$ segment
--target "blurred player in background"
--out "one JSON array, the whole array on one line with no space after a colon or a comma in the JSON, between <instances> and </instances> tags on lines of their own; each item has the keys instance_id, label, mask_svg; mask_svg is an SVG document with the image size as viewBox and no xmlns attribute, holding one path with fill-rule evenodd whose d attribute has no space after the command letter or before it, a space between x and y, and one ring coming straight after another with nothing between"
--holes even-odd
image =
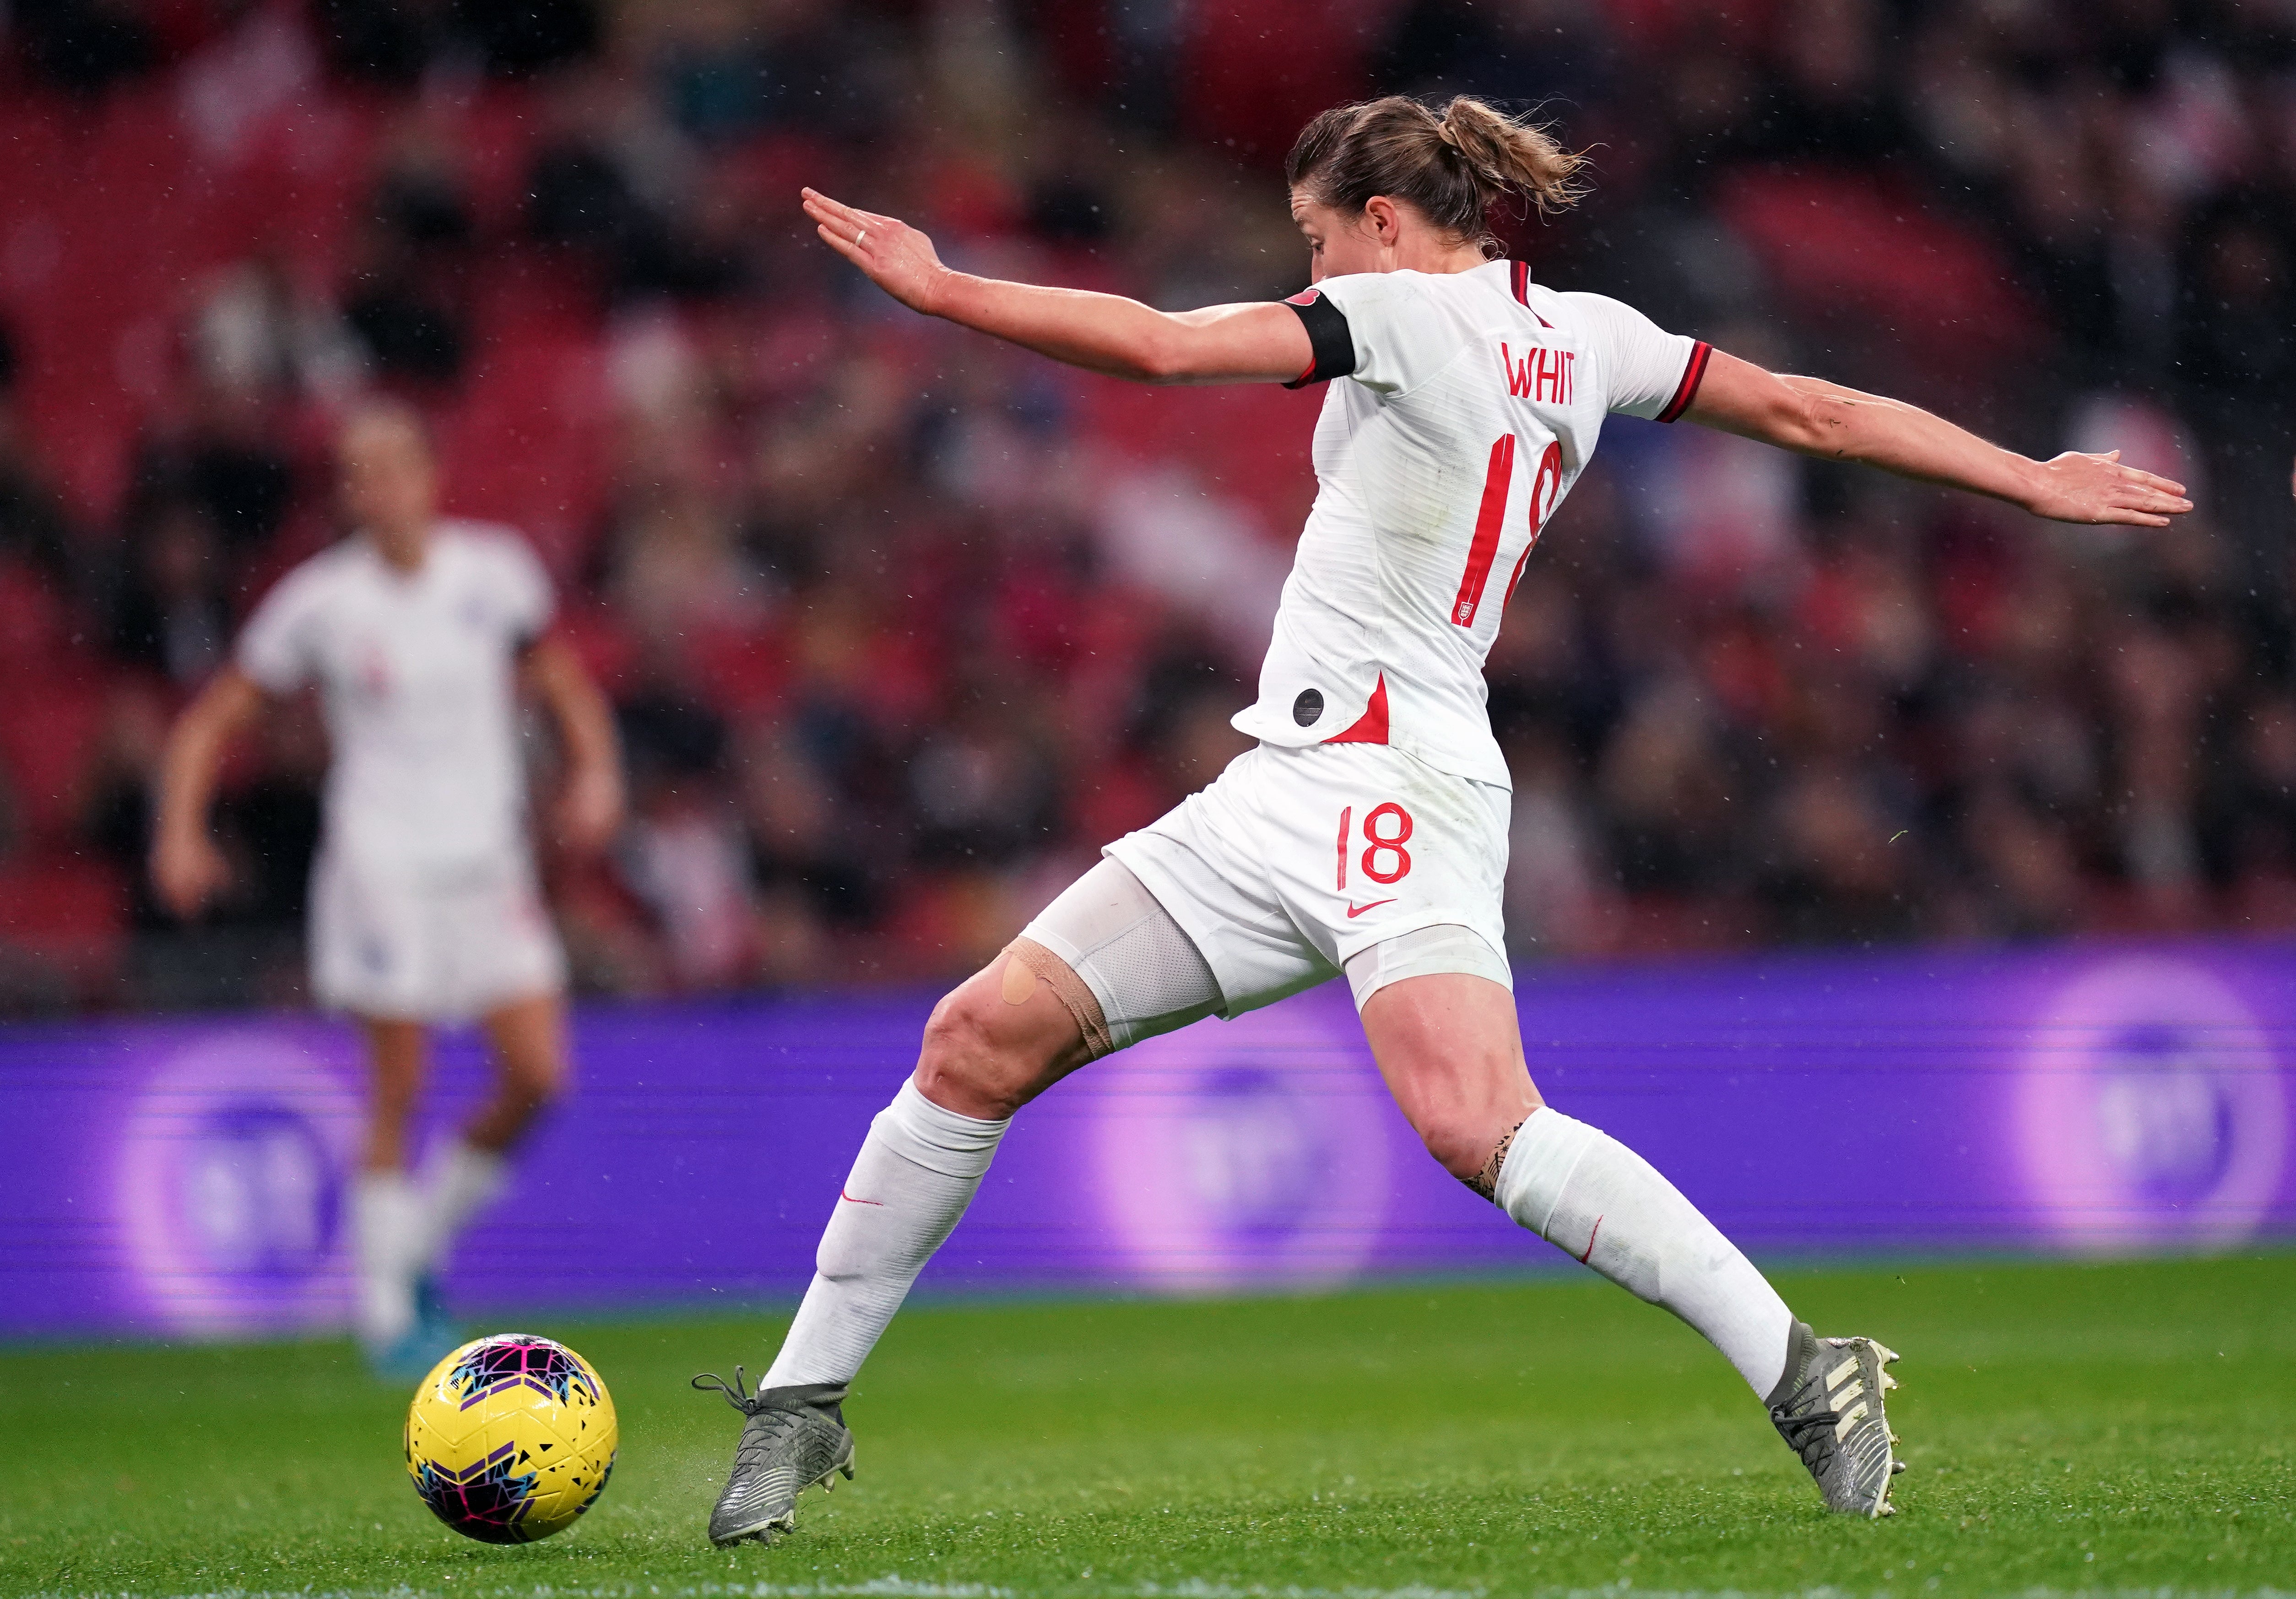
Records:
<instances>
[{"instance_id":1,"label":"blurred player in background","mask_svg":"<svg viewBox=\"0 0 2296 1599\"><path fill-rule=\"evenodd\" d=\"M1786 447L1991 496L2057 521L2161 526L2190 507L2179 487L2095 455L2027 460L1908 406L1737 361L1598 294L1555 292L1500 254L1485 225L1491 206L1517 196L1548 210L1573 200L1579 161L1541 132L1463 96L1441 111L1393 97L1323 113L1304 130L1286 165L1292 215L1310 247L1314 287L1288 299L1168 315L1118 297L986 280L946 269L922 233L808 190L804 204L824 240L903 304L1093 371L1157 382L1331 382L1312 444L1319 489L1283 594L1256 701L1234 723L1259 743L1162 820L1117 841L1005 951L935 1009L914 1075L873 1123L821 1240L816 1278L757 1395L728 1390L747 1421L709 1534L719 1544L788 1529L799 1491L852 1468L841 1402L868 1351L976 1190L1013 1112L1064 1075L1113 1050L1214 1014L1233 1016L1345 972L1380 1071L1435 1158L1518 1223L1703 1333L1740 1372L1835 1512L1886 1515L1895 1461L1883 1403L1890 1353L1868 1338L1819 1338L1691 1201L1630 1149L1541 1102L1527 1071L1500 922L1510 778L1488 723L1482 671L1506 601L1542 528L1586 466L1608 414L1696 422ZM1856 1103L1824 1101L1763 1156L1808 1178L1808 1203L1864 1203L1855 1176L1830 1160L1833 1127L1861 1114Z\"/></svg>"},{"instance_id":2,"label":"blurred player in background","mask_svg":"<svg viewBox=\"0 0 2296 1599\"><path fill-rule=\"evenodd\" d=\"M316 1002L357 1018L373 1070L373 1095L352 1210L359 1280L357 1332L378 1373L418 1378L453 1342L435 1281L456 1234L502 1187L508 1152L566 1081L562 954L539 893L529 839L519 692L531 691L553 713L566 758L556 821L563 843L579 852L602 849L619 828L624 791L610 708L568 646L545 635L554 607L549 580L527 545L511 530L440 518L433 452L420 417L403 406L375 404L350 417L339 436L342 500L351 535L281 579L258 606L228 663L182 715L166 750L151 866L160 899L177 916L193 917L228 881L229 868L208 833L208 810L229 743L275 699L316 685L334 750L310 896L309 961ZM496 1070L493 1093L415 1177L408 1146L433 1023L477 1017L485 1027Z\"/></svg>"}]
</instances>

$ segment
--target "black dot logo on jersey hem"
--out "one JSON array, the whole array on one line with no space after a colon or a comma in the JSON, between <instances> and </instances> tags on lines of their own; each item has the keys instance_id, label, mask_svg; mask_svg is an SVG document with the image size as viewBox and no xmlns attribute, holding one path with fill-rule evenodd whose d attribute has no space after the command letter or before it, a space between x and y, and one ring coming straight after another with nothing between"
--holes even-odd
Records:
<instances>
[{"instance_id":1,"label":"black dot logo on jersey hem","mask_svg":"<svg viewBox=\"0 0 2296 1599\"><path fill-rule=\"evenodd\" d=\"M1312 726L1320 718L1324 708L1324 699L1319 690L1310 687L1300 692L1292 705L1292 715L1296 723L1303 727Z\"/></svg>"}]
</instances>

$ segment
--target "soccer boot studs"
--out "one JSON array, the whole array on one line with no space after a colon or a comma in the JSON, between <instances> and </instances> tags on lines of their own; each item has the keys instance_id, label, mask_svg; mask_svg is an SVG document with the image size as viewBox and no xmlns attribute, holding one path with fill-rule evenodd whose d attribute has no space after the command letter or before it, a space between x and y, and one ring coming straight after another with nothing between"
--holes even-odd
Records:
<instances>
[{"instance_id":1,"label":"soccer boot studs","mask_svg":"<svg viewBox=\"0 0 2296 1599\"><path fill-rule=\"evenodd\" d=\"M841 1417L841 1402L848 1390L842 1384L814 1384L745 1392L742 1367L737 1366L735 1379L729 1386L713 1374L696 1376L692 1384L701 1390L717 1390L746 1418L730 1474L710 1517L708 1537L720 1548L750 1538L767 1544L794 1529L796 1498L808 1486L832 1489L839 1474L849 1480L854 1475L854 1442Z\"/></svg>"},{"instance_id":2,"label":"soccer boot studs","mask_svg":"<svg viewBox=\"0 0 2296 1599\"><path fill-rule=\"evenodd\" d=\"M1796 1323L1785 1373L1768 1401L1770 1420L1812 1474L1830 1512L1874 1518L1896 1513L1890 1495L1894 1476L1906 1468L1893 1457L1897 1442L1885 1414L1884 1395L1898 1384L1884 1369L1899 1358L1895 1352L1867 1338L1818 1338L1803 1324Z\"/></svg>"}]
</instances>

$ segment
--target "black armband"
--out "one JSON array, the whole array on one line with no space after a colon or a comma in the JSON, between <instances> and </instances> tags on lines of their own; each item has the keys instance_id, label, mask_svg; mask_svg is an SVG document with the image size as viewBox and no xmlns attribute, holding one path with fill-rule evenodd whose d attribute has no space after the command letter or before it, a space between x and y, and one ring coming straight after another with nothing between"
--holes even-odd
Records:
<instances>
[{"instance_id":1,"label":"black armband","mask_svg":"<svg viewBox=\"0 0 2296 1599\"><path fill-rule=\"evenodd\" d=\"M1311 360L1308 366L1284 388L1296 389L1351 374L1357 370L1357 355L1348 321L1343 312L1318 291L1311 288L1283 300L1300 317L1310 339Z\"/></svg>"}]
</instances>

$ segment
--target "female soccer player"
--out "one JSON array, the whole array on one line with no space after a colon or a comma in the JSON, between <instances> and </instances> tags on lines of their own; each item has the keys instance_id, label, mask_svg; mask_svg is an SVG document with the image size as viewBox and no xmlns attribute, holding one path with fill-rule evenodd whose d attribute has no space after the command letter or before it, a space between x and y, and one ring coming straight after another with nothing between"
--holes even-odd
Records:
<instances>
[{"instance_id":1,"label":"female soccer player","mask_svg":"<svg viewBox=\"0 0 2296 1599\"><path fill-rule=\"evenodd\" d=\"M1259 743L1160 822L1118 840L1008 948L936 1007L914 1074L873 1124L820 1242L817 1274L758 1394L728 1391L748 1419L709 1534L720 1544L790 1529L798 1492L852 1466L840 1400L924 1262L956 1224L1014 1112L1066 1074L1113 1050L1211 1015L1233 1016L1345 972L1379 1070L1435 1159L1521 1225L1705 1334L1742 1374L1836 1512L1885 1515L1895 1461L1882 1401L1891 1354L1867 1338L1817 1339L1739 1251L1658 1171L1599 1130L1543 1104L1527 1073L1500 927L1510 777L1488 726L1481 670L1507 597L1545 523L1584 470L1608 413L1701 422L1789 448L1991 496L2055 521L2161 526L2189 507L2179 486L2093 455L2024 459L1913 407L1808 378L1778 376L1659 327L1617 300L1539 285L1487 236L1488 209L1512 194L1550 210L1572 200L1578 161L1539 131L1461 97L1440 111L1393 97L1324 112L1305 128L1286 162L1292 213L1310 249L1313 287L1286 300L1165 314L1122 298L981 279L946 269L917 230L807 190L803 204L823 240L903 304L1086 369L1147 381L1330 383L1312 446L1319 489L1282 598L1256 701L1234 723Z\"/></svg>"},{"instance_id":2,"label":"female soccer player","mask_svg":"<svg viewBox=\"0 0 2296 1599\"><path fill-rule=\"evenodd\" d=\"M338 440L344 505L356 533L287 575L257 608L234 654L181 717L166 752L151 868L160 898L177 916L193 917L229 879L228 865L207 833L208 808L228 743L276 697L316 683L334 749L310 898L309 951L316 998L359 1019L374 1079L363 1160L351 1205L359 1275L357 1332L379 1374L416 1379L455 1341L431 1284L455 1234L503 1185L507 1152L564 1082L563 957L537 892L529 847L516 693L522 680L554 713L569 765L557 824L570 848L597 849L619 829L623 787L610 710L571 651L544 634L554 604L547 578L522 540L508 530L439 518L434 463L421 420L400 406L373 406L350 418ZM474 1015L485 1025L496 1070L493 1095L436 1155L421 1184L408 1174L408 1130L422 1080L429 1025Z\"/></svg>"}]
</instances>

